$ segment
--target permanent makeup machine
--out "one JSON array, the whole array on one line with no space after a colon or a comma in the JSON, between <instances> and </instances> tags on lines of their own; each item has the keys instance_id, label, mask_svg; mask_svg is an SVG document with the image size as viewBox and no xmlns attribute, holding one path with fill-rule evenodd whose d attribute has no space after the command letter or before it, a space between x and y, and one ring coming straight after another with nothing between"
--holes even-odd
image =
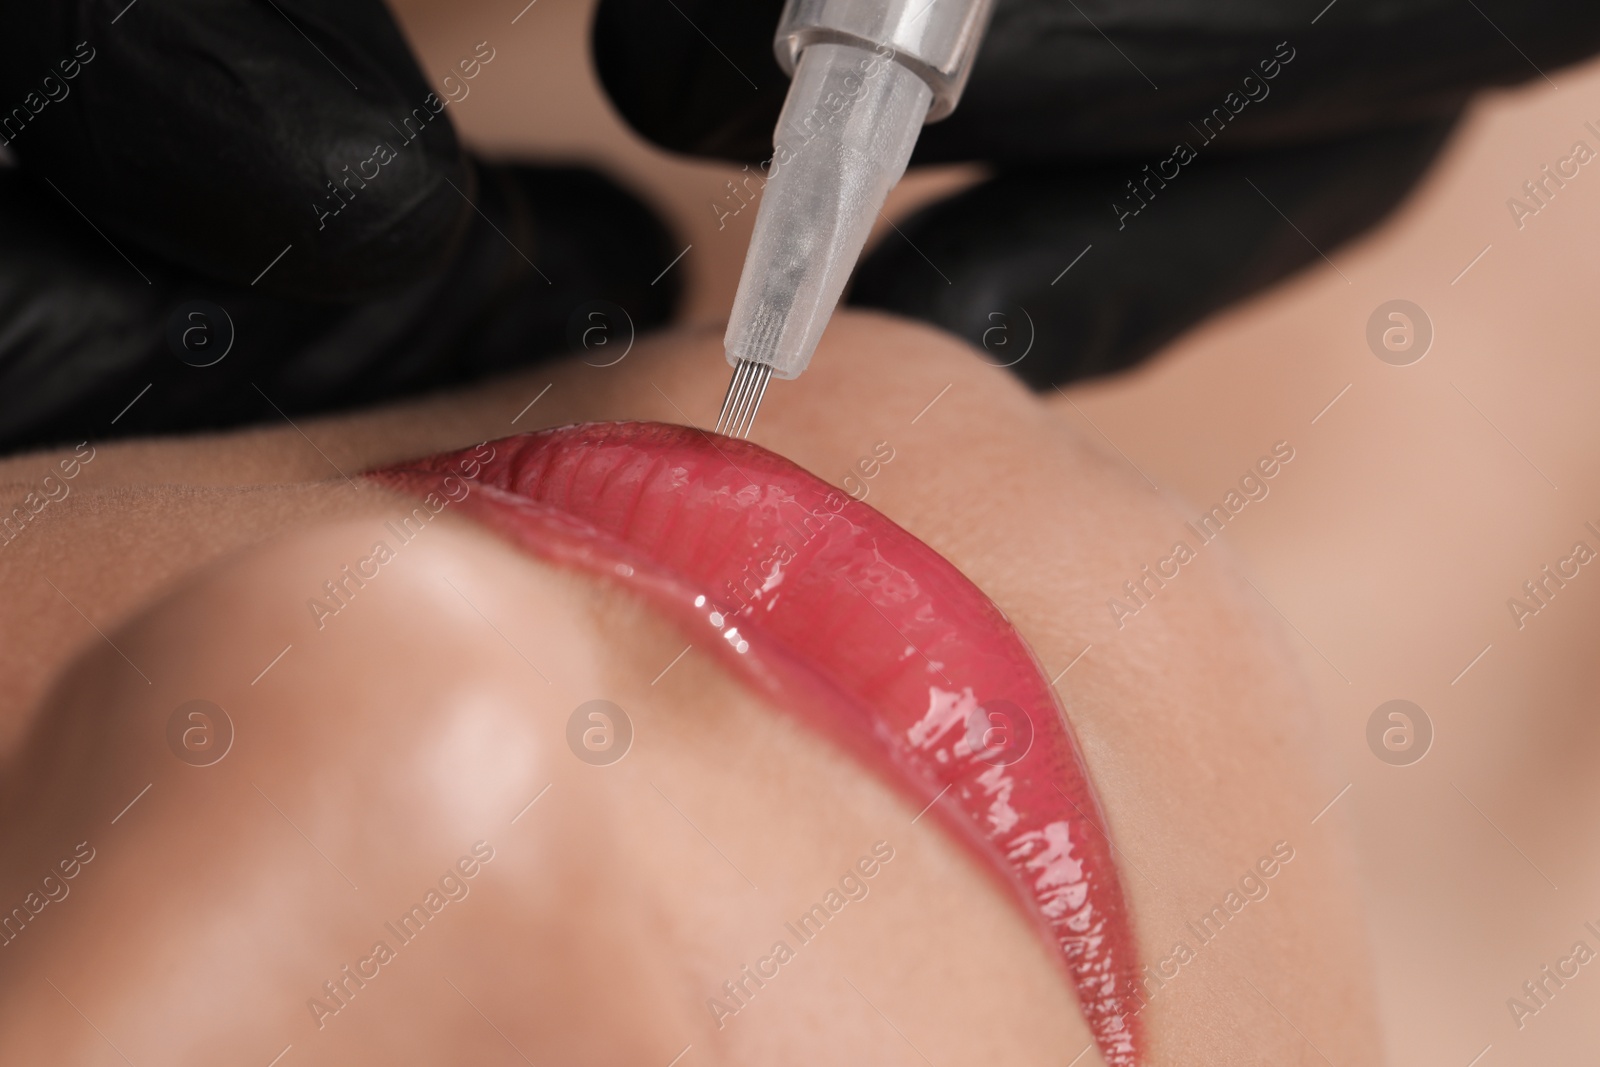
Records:
<instances>
[{"instance_id":1,"label":"permanent makeup machine","mask_svg":"<svg viewBox=\"0 0 1600 1067\"><path fill-rule=\"evenodd\" d=\"M949 116L961 96L990 13L991 0L787 0L773 44L779 61L793 78L774 136L774 150L724 342L734 372L716 430L737 437L747 437L770 379L795 379L808 365L889 192L902 176L923 125Z\"/></svg>"}]
</instances>

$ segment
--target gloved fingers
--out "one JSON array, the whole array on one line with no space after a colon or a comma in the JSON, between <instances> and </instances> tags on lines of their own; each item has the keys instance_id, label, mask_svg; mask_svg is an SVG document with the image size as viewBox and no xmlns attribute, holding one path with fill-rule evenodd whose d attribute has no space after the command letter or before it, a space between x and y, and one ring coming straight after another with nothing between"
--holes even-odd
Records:
<instances>
[{"instance_id":1,"label":"gloved fingers","mask_svg":"<svg viewBox=\"0 0 1600 1067\"><path fill-rule=\"evenodd\" d=\"M1600 7L1571 5L1560 0L1478 0L1475 4L1419 0L1341 0L1306 5L1259 1L1223 4L1208 0L1078 0L1077 5L1000 0L961 107L945 122L927 128L918 159L926 162L970 158L1022 163L1074 156L1162 153L1181 141L1206 138L1219 153L1246 152L1269 146L1314 143L1376 129L1452 116L1483 87L1525 82L1600 51Z\"/></svg>"},{"instance_id":2,"label":"gloved fingers","mask_svg":"<svg viewBox=\"0 0 1600 1067\"><path fill-rule=\"evenodd\" d=\"M952 117L925 128L912 161L1060 162L1167 151L1178 141L1219 131L1218 152L1324 140L1374 128L1451 115L1479 87L1527 81L1600 50L1600 6L1571 4L1564 0L1479 0L1474 4L1419 0L1338 0L1333 4L1287 4L1270 0L999 0L962 102ZM593 48L600 78L619 111L642 135L671 150L753 163L770 157L772 131L789 82L773 59L772 39L783 0L601 0L594 25Z\"/></svg>"},{"instance_id":3,"label":"gloved fingers","mask_svg":"<svg viewBox=\"0 0 1600 1067\"><path fill-rule=\"evenodd\" d=\"M670 4L649 0L599 0L591 32L591 48L597 74L612 103L636 132L669 151L753 163L771 156L773 131L790 83L773 54L773 36L785 0L674 0Z\"/></svg>"},{"instance_id":4,"label":"gloved fingers","mask_svg":"<svg viewBox=\"0 0 1600 1067\"><path fill-rule=\"evenodd\" d=\"M489 41L463 59L457 75L435 85L425 79L381 0L251 2L247 0L82 0L72 3L8 3L0 51L0 140L45 193L69 204L103 230L146 274L170 266L270 294L306 300L341 301L394 292L442 269L466 230L474 188L446 108L496 54Z\"/></svg>"},{"instance_id":5,"label":"gloved fingers","mask_svg":"<svg viewBox=\"0 0 1600 1067\"><path fill-rule=\"evenodd\" d=\"M1454 123L1449 118L1313 145L1214 160L1197 153L1186 164L1165 158L1152 167L1140 156L1089 167L1058 165L1013 169L902 221L861 264L848 301L920 318L969 339L987 358L1041 389L1128 368L1208 315L1305 267L1335 260L1341 244L1374 224L1399 203L1425 169Z\"/></svg>"},{"instance_id":6,"label":"gloved fingers","mask_svg":"<svg viewBox=\"0 0 1600 1067\"><path fill-rule=\"evenodd\" d=\"M215 429L360 405L445 387L537 364L571 349L588 347L591 360L609 362L626 353L631 335L670 320L678 294L678 275L671 273L652 284L679 247L648 207L611 181L586 168L474 167L477 208L446 270L391 295L344 306L286 300L245 285L228 285L168 266L142 264L143 276L70 210L11 169L0 173L0 375L0 451L131 435Z\"/></svg>"}]
</instances>

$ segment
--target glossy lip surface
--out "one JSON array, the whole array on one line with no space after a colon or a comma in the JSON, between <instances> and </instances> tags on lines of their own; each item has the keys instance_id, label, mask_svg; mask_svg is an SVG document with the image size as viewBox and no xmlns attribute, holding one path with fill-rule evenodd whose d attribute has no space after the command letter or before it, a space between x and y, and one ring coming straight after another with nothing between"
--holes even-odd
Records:
<instances>
[{"instance_id":1,"label":"glossy lip surface","mask_svg":"<svg viewBox=\"0 0 1600 1067\"><path fill-rule=\"evenodd\" d=\"M1106 1064L1125 1067L1140 1061L1135 942L1103 818L1069 725L1035 657L999 609L947 560L878 513L760 446L683 427L649 423L597 423L542 431L494 441L490 457L471 449L386 467L367 476L414 496L440 495L536 556L617 580L647 597L731 670L843 746L940 819L992 867L1060 954Z\"/></svg>"}]
</instances>

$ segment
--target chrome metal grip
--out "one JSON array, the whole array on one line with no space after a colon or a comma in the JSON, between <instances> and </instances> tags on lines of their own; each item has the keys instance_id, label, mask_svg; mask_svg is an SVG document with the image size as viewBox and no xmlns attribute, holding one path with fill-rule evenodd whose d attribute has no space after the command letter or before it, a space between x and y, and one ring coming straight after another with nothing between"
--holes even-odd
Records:
<instances>
[{"instance_id":1,"label":"chrome metal grip","mask_svg":"<svg viewBox=\"0 0 1600 1067\"><path fill-rule=\"evenodd\" d=\"M786 0L773 46L780 65L792 76L801 50L813 44L824 42L850 44L869 49L892 49L895 60L924 79L934 93L926 121L931 123L952 113L963 91L992 8L992 0Z\"/></svg>"}]
</instances>

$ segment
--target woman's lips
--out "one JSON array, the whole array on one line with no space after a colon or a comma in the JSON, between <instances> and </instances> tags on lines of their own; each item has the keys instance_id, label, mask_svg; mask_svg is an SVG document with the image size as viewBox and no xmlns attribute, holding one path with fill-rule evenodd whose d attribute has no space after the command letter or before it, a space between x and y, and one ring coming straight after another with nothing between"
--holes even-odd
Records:
<instances>
[{"instance_id":1,"label":"woman's lips","mask_svg":"<svg viewBox=\"0 0 1600 1067\"><path fill-rule=\"evenodd\" d=\"M759 446L678 426L624 423L583 425L533 433L375 471L369 476L412 495L439 494L537 556L604 575L640 591L694 633L733 671L832 737L922 805L927 804L1001 875L1061 954L1106 1064L1121 1067L1139 1061L1135 945L1103 818L1072 733L1032 652L996 606L944 558L878 513ZM462 476L476 481L464 497Z\"/></svg>"}]
</instances>

